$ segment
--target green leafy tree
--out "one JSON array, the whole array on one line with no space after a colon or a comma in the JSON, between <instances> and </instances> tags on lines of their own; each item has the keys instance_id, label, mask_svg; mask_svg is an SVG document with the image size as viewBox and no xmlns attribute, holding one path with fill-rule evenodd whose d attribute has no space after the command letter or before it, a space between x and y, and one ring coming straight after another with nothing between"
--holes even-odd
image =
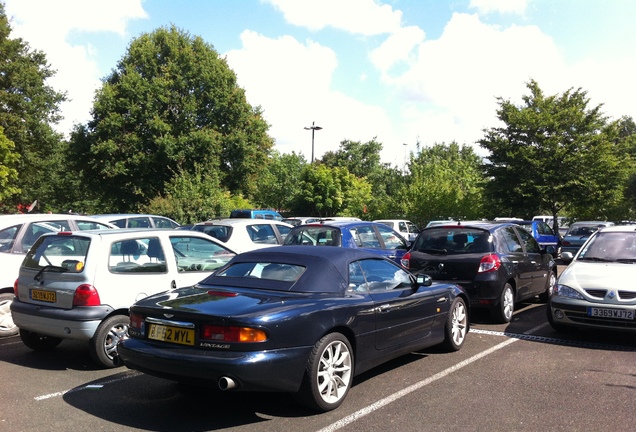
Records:
<instances>
[{"instance_id":1,"label":"green leafy tree","mask_svg":"<svg viewBox=\"0 0 636 432\"><path fill-rule=\"evenodd\" d=\"M488 199L503 217L516 212L523 217L530 217L543 209L553 215L556 224L557 215L566 205L572 216L580 218L607 218L607 208L620 201L627 172L620 162L622 150L615 142L617 128L609 128L600 106L590 108L586 91L569 89L561 95L545 96L536 81L532 80L526 85L531 94L522 96L523 103L520 107L507 100L498 98L499 108L496 116L506 125L485 130L485 137L479 141L480 145L490 153L486 160L485 171L490 180L487 184Z\"/></svg>"},{"instance_id":2,"label":"green leafy tree","mask_svg":"<svg viewBox=\"0 0 636 432\"><path fill-rule=\"evenodd\" d=\"M410 220L420 225L424 225L427 221L436 219L445 218L475 219L483 217L483 187L484 181L481 167L482 161L470 146L461 146L454 142L450 144L436 144L431 147L421 149L417 155L411 158L409 165L408 186L405 191L405 199L411 206L407 214Z\"/></svg>"},{"instance_id":3,"label":"green leafy tree","mask_svg":"<svg viewBox=\"0 0 636 432\"><path fill-rule=\"evenodd\" d=\"M357 141L344 140L340 144L339 150L335 152L326 152L321 159L321 163L331 167L345 167L351 173L360 178L368 176L382 167L380 155L382 148L382 144L378 142L374 139L366 143L362 143Z\"/></svg>"},{"instance_id":4,"label":"green leafy tree","mask_svg":"<svg viewBox=\"0 0 636 432\"><path fill-rule=\"evenodd\" d=\"M217 217L227 217L234 208L235 202L228 192L224 192L219 186L219 180L215 173L203 174L196 167L194 173L184 172L178 174L169 181L165 188L164 195L153 198L147 206L145 206L144 211L151 214L160 214L169 217L182 224L196 223Z\"/></svg>"},{"instance_id":5,"label":"green leafy tree","mask_svg":"<svg viewBox=\"0 0 636 432\"><path fill-rule=\"evenodd\" d=\"M397 168L381 162L380 152L384 146L375 139L365 143L347 140L341 141L338 151L325 153L319 162L331 168L341 167L345 168L352 174L361 179L365 179L372 186L372 197L365 202L363 218L369 219L405 217L409 205L404 201L402 192L405 186L403 172Z\"/></svg>"},{"instance_id":6,"label":"green leafy tree","mask_svg":"<svg viewBox=\"0 0 636 432\"><path fill-rule=\"evenodd\" d=\"M243 89L238 87L235 74L213 48L200 38L171 27L158 29L151 33L142 35L131 42L127 52L97 92L92 112L92 120L76 128L71 138L69 155L87 187L85 191L101 197L105 210L134 211L149 203L153 198L163 196L173 178L184 172L204 178L219 178L219 187L234 194L249 196L256 190L255 181L274 143L267 134L268 126L262 117L260 108L253 108L247 103Z\"/></svg>"},{"instance_id":7,"label":"green leafy tree","mask_svg":"<svg viewBox=\"0 0 636 432\"><path fill-rule=\"evenodd\" d=\"M19 155L14 151L15 147L12 141L9 140L4 134L2 126L0 126L0 202L15 194L19 191L14 185L18 175L17 171L14 167L19 159Z\"/></svg>"},{"instance_id":8,"label":"green leafy tree","mask_svg":"<svg viewBox=\"0 0 636 432\"><path fill-rule=\"evenodd\" d=\"M623 193L623 200L614 211L616 220L636 220L636 128L636 124L631 117L623 117L614 124L617 129L617 144L622 146L626 154L624 161L624 165L629 167L629 173L625 185Z\"/></svg>"},{"instance_id":9,"label":"green leafy tree","mask_svg":"<svg viewBox=\"0 0 636 432\"><path fill-rule=\"evenodd\" d=\"M317 165L306 165L302 175L300 186L300 192L295 201L291 210L294 214L324 217L337 216L348 216L361 217L364 212L365 203L371 199L371 187L364 179L360 179L352 174L345 168L330 168L324 165Z\"/></svg>"},{"instance_id":10,"label":"green leafy tree","mask_svg":"<svg viewBox=\"0 0 636 432\"><path fill-rule=\"evenodd\" d=\"M62 137L52 129L52 125L59 121L59 104L65 100L65 95L56 91L46 84L47 79L53 76L54 72L49 67L44 53L30 49L28 44L19 38L10 38L11 29L5 12L4 5L0 3L0 125L4 130L4 136L15 145L10 151L19 154L20 158L11 162L17 171L17 177L12 176L6 177L7 184L3 189L5 204L29 203L37 199L42 203L47 203L55 186L51 181L51 173L59 168L53 155L57 154Z\"/></svg>"},{"instance_id":11,"label":"green leafy tree","mask_svg":"<svg viewBox=\"0 0 636 432\"><path fill-rule=\"evenodd\" d=\"M281 154L277 151L273 151L270 160L264 167L258 183L258 191L255 195L254 199L258 207L269 208L273 208L285 212L289 211L293 206L294 201L300 192L300 185L303 171L307 163L303 155L293 152L290 154ZM299 214L296 216L305 216Z\"/></svg>"}]
</instances>

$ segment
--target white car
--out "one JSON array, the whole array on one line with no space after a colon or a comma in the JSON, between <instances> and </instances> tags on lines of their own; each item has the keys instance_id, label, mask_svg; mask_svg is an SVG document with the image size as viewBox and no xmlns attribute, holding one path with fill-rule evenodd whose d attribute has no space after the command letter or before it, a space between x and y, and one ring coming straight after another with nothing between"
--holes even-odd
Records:
<instances>
[{"instance_id":1,"label":"white car","mask_svg":"<svg viewBox=\"0 0 636 432\"><path fill-rule=\"evenodd\" d=\"M230 218L232 219L226 219L212 220L195 224L190 230L195 231L202 232L218 239L238 253L266 247L278 246L282 244L286 236L293 226L283 222L274 220Z\"/></svg>"},{"instance_id":2,"label":"white car","mask_svg":"<svg viewBox=\"0 0 636 432\"><path fill-rule=\"evenodd\" d=\"M376 220L373 222L381 223L386 225L392 228L397 231L406 239L411 242L415 240L420 231L418 227L412 222L408 220L394 219L383 219L381 220Z\"/></svg>"},{"instance_id":3,"label":"white car","mask_svg":"<svg viewBox=\"0 0 636 432\"><path fill-rule=\"evenodd\" d=\"M163 216L144 214L97 214L91 216L97 219L111 223L120 228L176 228L180 226L177 222L169 218Z\"/></svg>"},{"instance_id":4,"label":"white car","mask_svg":"<svg viewBox=\"0 0 636 432\"><path fill-rule=\"evenodd\" d=\"M595 230L572 259L572 254L568 252L571 262L560 275L554 288L551 293L547 307L547 316L550 324L556 331L567 331L572 329L587 330L603 330L617 332L636 332L636 265L636 231L633 226L611 226Z\"/></svg>"},{"instance_id":5,"label":"white car","mask_svg":"<svg viewBox=\"0 0 636 432\"><path fill-rule=\"evenodd\" d=\"M13 287L18 275L20 265L26 253L33 244L42 234L61 231L99 229L108 229L117 228L114 225L85 216L69 214L14 214L12 215L0 215L0 337L12 336L18 333L18 329L13 322L10 311L10 305L13 299Z\"/></svg>"},{"instance_id":6,"label":"white car","mask_svg":"<svg viewBox=\"0 0 636 432\"><path fill-rule=\"evenodd\" d=\"M13 320L20 330L20 336L25 345L37 351L55 348L64 338L89 342L90 354L96 362L106 367L112 367L118 341L126 335L129 321L128 310L133 303L149 295L195 284L229 261L236 254L231 249L202 233L170 229L115 229L117 230L63 232L41 236L24 258L15 287L15 299L11 305Z\"/></svg>"}]
</instances>

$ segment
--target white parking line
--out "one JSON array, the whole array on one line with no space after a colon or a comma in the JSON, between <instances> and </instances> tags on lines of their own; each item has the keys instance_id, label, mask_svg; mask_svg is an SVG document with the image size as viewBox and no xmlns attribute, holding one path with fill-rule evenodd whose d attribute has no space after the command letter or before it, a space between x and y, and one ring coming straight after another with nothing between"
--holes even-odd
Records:
<instances>
[{"instance_id":1,"label":"white parking line","mask_svg":"<svg viewBox=\"0 0 636 432\"><path fill-rule=\"evenodd\" d=\"M416 383L353 413L350 415L318 431L319 432L330 432L335 431L354 422L359 419L399 399L444 377L482 358L507 346L519 340L518 338L511 338L486 350L428 378ZM547 325L545 322L523 334L530 334Z\"/></svg>"},{"instance_id":2,"label":"white parking line","mask_svg":"<svg viewBox=\"0 0 636 432\"><path fill-rule=\"evenodd\" d=\"M40 401L60 396L62 396L67 393L75 392L84 390L88 390L101 389L105 385L122 381L136 376L141 373L132 371L125 376L105 381L102 381L98 384L91 384L66 390L38 396L34 397L34 400Z\"/></svg>"}]
</instances>

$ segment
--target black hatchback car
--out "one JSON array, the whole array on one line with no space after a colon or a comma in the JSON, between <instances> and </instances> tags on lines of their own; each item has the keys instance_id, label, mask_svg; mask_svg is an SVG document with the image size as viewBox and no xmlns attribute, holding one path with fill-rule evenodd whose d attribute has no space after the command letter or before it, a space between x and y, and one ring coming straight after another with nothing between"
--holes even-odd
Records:
<instances>
[{"instance_id":1,"label":"black hatchback car","mask_svg":"<svg viewBox=\"0 0 636 432\"><path fill-rule=\"evenodd\" d=\"M538 295L542 301L547 301L550 292L556 281L556 265L550 253L552 248L542 248L528 231L513 223L484 222L466 225L458 224L439 225L422 230L409 251L402 257L401 264L415 274L425 273L437 281L443 281L461 285L469 295L471 307L488 309L496 322L510 322L515 304L521 301Z\"/></svg>"}]
</instances>

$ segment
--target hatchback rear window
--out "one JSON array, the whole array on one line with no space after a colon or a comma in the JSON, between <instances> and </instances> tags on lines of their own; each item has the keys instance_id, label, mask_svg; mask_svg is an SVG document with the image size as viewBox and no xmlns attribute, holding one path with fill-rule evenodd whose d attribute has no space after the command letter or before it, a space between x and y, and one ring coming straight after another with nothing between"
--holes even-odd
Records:
<instances>
[{"instance_id":1,"label":"hatchback rear window","mask_svg":"<svg viewBox=\"0 0 636 432\"><path fill-rule=\"evenodd\" d=\"M430 229L422 232L413 246L413 250L429 253L439 253L460 254L488 252L492 250L492 246L489 232L481 229L440 227L441 228Z\"/></svg>"},{"instance_id":2,"label":"hatchback rear window","mask_svg":"<svg viewBox=\"0 0 636 432\"><path fill-rule=\"evenodd\" d=\"M31 250L27 254L23 263L24 267L32 269L39 270L47 266L58 267L66 270L66 271L79 273L84 269L90 244L90 239L85 237L62 235L56 235L54 236L44 236L39 239Z\"/></svg>"}]
</instances>

